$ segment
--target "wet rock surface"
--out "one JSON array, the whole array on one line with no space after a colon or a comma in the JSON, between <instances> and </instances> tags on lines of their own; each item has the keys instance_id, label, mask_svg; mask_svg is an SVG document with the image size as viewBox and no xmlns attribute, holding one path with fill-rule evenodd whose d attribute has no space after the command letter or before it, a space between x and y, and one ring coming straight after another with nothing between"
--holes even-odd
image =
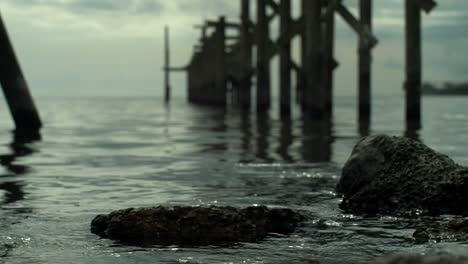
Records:
<instances>
[{"instance_id":1,"label":"wet rock surface","mask_svg":"<svg viewBox=\"0 0 468 264\"><path fill-rule=\"evenodd\" d=\"M413 233L413 237L416 243L422 244L427 243L431 241L438 242L464 242L468 241L468 219L455 219L457 220L452 220L446 223L440 223L436 222L428 225L424 227L419 228Z\"/></svg>"},{"instance_id":2,"label":"wet rock surface","mask_svg":"<svg viewBox=\"0 0 468 264\"><path fill-rule=\"evenodd\" d=\"M407 138L378 135L364 138L355 146L351 155L342 171L342 176L337 186L336 191L344 196L340 207L347 212L370 214L401 214L411 212L436 215L441 214L468 214L468 170L457 164L447 156L434 151L420 142Z\"/></svg>"},{"instance_id":3,"label":"wet rock surface","mask_svg":"<svg viewBox=\"0 0 468 264\"><path fill-rule=\"evenodd\" d=\"M301 214L297 213L290 209L272 208L270 209L264 206L247 207L243 209L227 206L160 206L151 208L129 209L114 211L107 215L97 215L91 224L91 232L105 238L132 244L158 244L208 245L235 242L254 242L263 239L270 233L289 234L305 219Z\"/></svg>"},{"instance_id":4,"label":"wet rock surface","mask_svg":"<svg viewBox=\"0 0 468 264\"><path fill-rule=\"evenodd\" d=\"M431 255L405 255L395 254L380 259L376 261L372 261L371 263L380 264L464 264L468 263L468 258L460 256L452 256L447 254Z\"/></svg>"}]
</instances>

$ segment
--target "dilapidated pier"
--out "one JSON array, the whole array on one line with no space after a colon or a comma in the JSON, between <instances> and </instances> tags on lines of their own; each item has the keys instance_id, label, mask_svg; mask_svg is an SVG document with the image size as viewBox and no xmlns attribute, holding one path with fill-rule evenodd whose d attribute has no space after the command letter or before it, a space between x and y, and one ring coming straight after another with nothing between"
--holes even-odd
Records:
<instances>
[{"instance_id":1,"label":"dilapidated pier","mask_svg":"<svg viewBox=\"0 0 468 264\"><path fill-rule=\"evenodd\" d=\"M281 118L289 118L291 114L293 87L295 88L296 100L301 106L303 118L314 120L330 119L333 114L333 79L334 71L339 64L334 57L335 35L335 14L339 15L356 32L358 41L358 114L360 123L369 124L371 116L371 107L372 49L379 43L373 32L372 19L372 0L360 0L358 6L359 14L357 18L341 0L300 0L301 15L295 20L292 16L292 0L249 0L240 0L240 22L227 21L224 16L216 20L208 20L198 27L201 31L201 39L195 47L190 63L182 69L187 71L189 101L193 103L225 107L231 102L245 111L250 111L254 102L258 113L269 111L272 103L271 80L271 61L275 56L279 56L279 91L278 101ZM406 95L406 122L414 128L421 128L421 15L422 11L430 12L437 4L432 0L404 0L406 37L406 80L404 84ZM299 63L292 59L292 40L299 36L301 45ZM279 18L279 38L271 39L271 23L275 18ZM181 68L171 68L167 62L165 68L167 79L171 70L181 70ZM250 14L256 14L256 18L252 19ZM228 32L237 32L229 36ZM255 6L255 12L250 11Z\"/></svg>"}]
</instances>

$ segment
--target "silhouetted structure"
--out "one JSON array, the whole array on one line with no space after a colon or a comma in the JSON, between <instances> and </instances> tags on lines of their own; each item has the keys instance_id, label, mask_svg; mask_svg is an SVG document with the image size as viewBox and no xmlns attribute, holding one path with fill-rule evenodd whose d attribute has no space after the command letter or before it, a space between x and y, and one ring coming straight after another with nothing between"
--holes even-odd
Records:
<instances>
[{"instance_id":1,"label":"silhouetted structure","mask_svg":"<svg viewBox=\"0 0 468 264\"><path fill-rule=\"evenodd\" d=\"M30 132L34 134L38 132L42 125L39 115L18 62L1 15L0 16L0 82L17 130L21 133L26 133Z\"/></svg>"},{"instance_id":2,"label":"silhouetted structure","mask_svg":"<svg viewBox=\"0 0 468 264\"><path fill-rule=\"evenodd\" d=\"M164 77L165 83L165 101L167 104L170 100L171 95L170 82L170 52L169 33L169 29L166 25L164 32L165 44L165 51L164 49L165 55Z\"/></svg>"},{"instance_id":3,"label":"silhouetted structure","mask_svg":"<svg viewBox=\"0 0 468 264\"><path fill-rule=\"evenodd\" d=\"M340 0L301 0L301 16L294 20L291 15L291 0L256 0L256 22L250 19L251 0L241 0L241 12L240 23L227 22L223 16L217 21L207 21L201 26L202 36L187 67L189 102L224 106L228 105L227 93L231 92L235 101L245 109L250 109L252 98L252 79L256 79L256 108L259 113L269 111L271 104L271 73L270 62L275 55L279 55L279 73L280 81L279 106L281 117L287 121L291 114L292 72L297 76L296 92L304 117L313 120L325 120L331 118L333 111L333 73L338 64L334 59L335 25L335 14L340 15L347 24L357 33L359 40L358 86L359 90L358 114L360 122L369 123L371 115L371 75L372 49L378 42L372 31L372 0L359 0L359 15L357 19ZM406 18L406 80L405 84L407 107L406 116L407 122L420 123L421 67L421 9L428 12L434 8L436 4L433 0L405 0ZM301 37L301 62L296 64L291 55L291 40L297 36ZM280 34L277 40L272 40L270 36L270 23L275 17L279 17ZM234 28L238 31L238 36L226 36L226 28Z\"/></svg>"}]
</instances>

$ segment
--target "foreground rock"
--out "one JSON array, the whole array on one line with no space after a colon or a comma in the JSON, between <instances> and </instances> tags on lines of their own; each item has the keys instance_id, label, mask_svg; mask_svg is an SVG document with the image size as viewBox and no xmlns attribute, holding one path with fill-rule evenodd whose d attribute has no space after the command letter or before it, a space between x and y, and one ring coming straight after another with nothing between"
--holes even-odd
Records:
<instances>
[{"instance_id":1,"label":"foreground rock","mask_svg":"<svg viewBox=\"0 0 468 264\"><path fill-rule=\"evenodd\" d=\"M355 213L385 214L406 213L410 211L419 211L426 214L468 214L468 170L457 164L447 156L436 152L419 142L406 138L378 135L362 139L355 147L342 172L342 177L337 187L337 192L344 195L344 199L340 206L345 211Z\"/></svg>"},{"instance_id":2,"label":"foreground rock","mask_svg":"<svg viewBox=\"0 0 468 264\"><path fill-rule=\"evenodd\" d=\"M262 206L241 209L230 207L200 206L196 207L180 206L168 207L160 206L155 208L128 209L115 211L107 215L99 215L91 222L91 231L101 237L133 244L149 244L160 243L198 245L204 245L234 242L253 242L263 239L270 233L286 234L292 232L303 219L301 215L289 209L269 208Z\"/></svg>"},{"instance_id":3,"label":"foreground rock","mask_svg":"<svg viewBox=\"0 0 468 264\"><path fill-rule=\"evenodd\" d=\"M377 264L464 264L468 263L468 258L460 256L452 256L447 254L431 255L402 255L396 254L382 258L377 261L373 261L370 263Z\"/></svg>"}]
</instances>

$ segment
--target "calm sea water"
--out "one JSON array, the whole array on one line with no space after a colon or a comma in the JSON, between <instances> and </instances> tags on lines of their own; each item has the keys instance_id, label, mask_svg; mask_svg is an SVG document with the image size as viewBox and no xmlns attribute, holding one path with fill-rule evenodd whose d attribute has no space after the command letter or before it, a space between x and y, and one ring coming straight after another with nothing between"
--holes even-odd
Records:
<instances>
[{"instance_id":1,"label":"calm sea water","mask_svg":"<svg viewBox=\"0 0 468 264\"><path fill-rule=\"evenodd\" d=\"M340 175L340 170L360 136L356 123L354 97L338 97L334 124L304 124L298 117L283 123L275 116L243 117L234 110L223 113L217 110L189 105L182 98L165 107L159 98L38 98L37 102L45 124L42 141L29 144L14 143L10 130L12 125L5 105L0 111L0 262L11 263L343 263L361 263L390 252L427 252L435 250L466 251L465 244L432 243L428 245L416 245L409 239L413 231L424 220L389 217L368 218L343 214L338 208L339 200L332 191ZM243 206L257 204L288 207L305 211L312 219L294 234L287 236L273 236L260 243L241 243L229 248L215 247L181 248L176 246L143 248L123 246L111 241L99 239L89 231L90 222L95 215L129 207L153 206L163 204L211 204ZM424 98L424 129L419 133L422 141L437 150L448 154L461 164L468 165L468 113L466 109L468 98L460 97ZM371 132L404 135L403 112L403 99L398 97L375 98L373 122Z\"/></svg>"}]
</instances>

